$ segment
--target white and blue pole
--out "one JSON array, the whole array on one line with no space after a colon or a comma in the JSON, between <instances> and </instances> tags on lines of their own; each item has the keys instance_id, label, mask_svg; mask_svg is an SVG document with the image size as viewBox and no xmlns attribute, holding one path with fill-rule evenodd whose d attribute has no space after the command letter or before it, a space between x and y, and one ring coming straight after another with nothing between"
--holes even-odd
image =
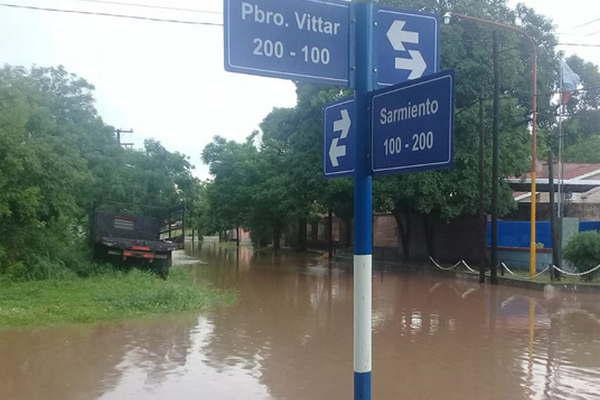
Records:
<instances>
[{"instance_id":1,"label":"white and blue pole","mask_svg":"<svg viewBox=\"0 0 600 400\"><path fill-rule=\"evenodd\" d=\"M370 164L370 141L369 94L374 88L374 75L375 71L373 47L374 7L372 0L353 0L351 6L352 14L355 63L354 87L356 92L357 112L357 135L354 186L355 255L354 262L354 400L371 400L372 340L372 180Z\"/></svg>"}]
</instances>

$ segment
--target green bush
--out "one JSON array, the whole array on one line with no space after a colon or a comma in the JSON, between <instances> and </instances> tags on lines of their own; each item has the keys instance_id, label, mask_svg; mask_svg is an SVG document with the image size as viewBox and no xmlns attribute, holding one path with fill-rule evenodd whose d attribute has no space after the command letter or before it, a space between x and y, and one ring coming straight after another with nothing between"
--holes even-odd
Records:
<instances>
[{"instance_id":1,"label":"green bush","mask_svg":"<svg viewBox=\"0 0 600 400\"><path fill-rule=\"evenodd\" d=\"M594 231L590 232L583 232L573 237L569 242L565 250L564 255L565 259L575 265L579 272L584 272L600 264L600 232ZM591 280L596 273L584 276L584 279Z\"/></svg>"}]
</instances>

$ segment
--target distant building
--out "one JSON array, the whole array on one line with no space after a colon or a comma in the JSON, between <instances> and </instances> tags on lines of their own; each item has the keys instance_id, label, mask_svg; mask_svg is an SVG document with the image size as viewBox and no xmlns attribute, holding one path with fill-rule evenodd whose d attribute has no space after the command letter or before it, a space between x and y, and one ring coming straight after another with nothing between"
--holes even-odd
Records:
<instances>
[{"instance_id":1,"label":"distant building","mask_svg":"<svg viewBox=\"0 0 600 400\"><path fill-rule=\"evenodd\" d=\"M600 219L600 164L565 163L563 167L564 172L562 189L566 215L586 219ZM520 205L520 210L525 210L525 206L531 202L531 192L526 190L531 186L530 174L517 178L511 178L507 180L514 191L514 198ZM549 174L548 163L538 162L537 199L540 205L549 204ZM554 164L554 179L555 191L558 191L559 175L558 164ZM558 201L558 195L555 200Z\"/></svg>"}]
</instances>

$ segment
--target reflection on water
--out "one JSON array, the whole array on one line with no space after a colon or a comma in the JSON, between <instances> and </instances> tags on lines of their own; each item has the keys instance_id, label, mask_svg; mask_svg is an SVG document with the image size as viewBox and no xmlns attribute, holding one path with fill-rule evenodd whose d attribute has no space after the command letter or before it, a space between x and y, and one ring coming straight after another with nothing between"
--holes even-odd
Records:
<instances>
[{"instance_id":1,"label":"reflection on water","mask_svg":"<svg viewBox=\"0 0 600 400\"><path fill-rule=\"evenodd\" d=\"M208 243L196 254L206 265L186 266L197 280L239 292L238 304L194 315L173 316L93 326L0 332L0 399L352 399L352 277L347 264L336 264L331 268L319 257L291 253L256 255L249 248L227 249ZM520 289L481 287L475 283L453 280L434 275L377 271L374 278L374 394L376 399L600 399L600 306L597 295L546 293Z\"/></svg>"}]
</instances>

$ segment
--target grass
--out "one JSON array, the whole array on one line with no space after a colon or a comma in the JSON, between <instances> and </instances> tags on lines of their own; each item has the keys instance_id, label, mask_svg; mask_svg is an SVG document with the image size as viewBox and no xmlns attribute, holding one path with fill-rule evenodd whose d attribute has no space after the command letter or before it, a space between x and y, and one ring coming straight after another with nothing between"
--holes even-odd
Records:
<instances>
[{"instance_id":1,"label":"grass","mask_svg":"<svg viewBox=\"0 0 600 400\"><path fill-rule=\"evenodd\" d=\"M168 313L195 311L222 304L231 304L235 299L235 294L227 293L194 282L186 271L173 269L167 281L158 278L153 274L134 270L128 273L116 272L83 279L21 282L20 283L0 282L0 329L20 327L33 327L62 325L76 323L88 323L135 318Z\"/></svg>"}]
</instances>

